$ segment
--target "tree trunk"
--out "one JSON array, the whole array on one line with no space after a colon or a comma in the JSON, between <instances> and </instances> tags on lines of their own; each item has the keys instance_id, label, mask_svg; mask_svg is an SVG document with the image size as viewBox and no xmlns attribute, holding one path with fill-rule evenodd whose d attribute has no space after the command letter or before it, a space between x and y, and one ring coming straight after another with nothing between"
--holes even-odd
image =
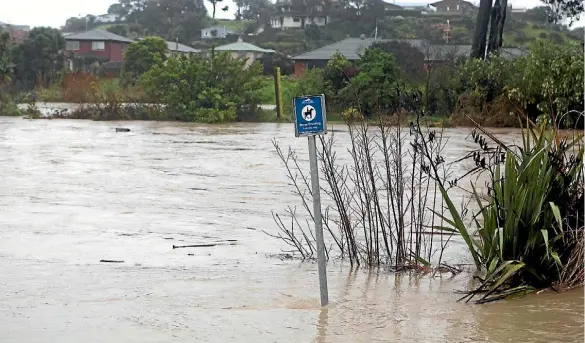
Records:
<instances>
[{"instance_id":1,"label":"tree trunk","mask_svg":"<svg viewBox=\"0 0 585 343\"><path fill-rule=\"evenodd\" d=\"M480 5L476 23L470 57L484 59L485 57L486 42L491 11L492 5L492 0L480 0Z\"/></svg>"},{"instance_id":2,"label":"tree trunk","mask_svg":"<svg viewBox=\"0 0 585 343\"><path fill-rule=\"evenodd\" d=\"M488 54L496 52L502 47L503 41L503 30L505 22L507 9L507 0L496 0L492 12L490 34L488 44Z\"/></svg>"},{"instance_id":3,"label":"tree trunk","mask_svg":"<svg viewBox=\"0 0 585 343\"><path fill-rule=\"evenodd\" d=\"M213 6L212 18L215 19L216 11L216 4L214 1Z\"/></svg>"}]
</instances>

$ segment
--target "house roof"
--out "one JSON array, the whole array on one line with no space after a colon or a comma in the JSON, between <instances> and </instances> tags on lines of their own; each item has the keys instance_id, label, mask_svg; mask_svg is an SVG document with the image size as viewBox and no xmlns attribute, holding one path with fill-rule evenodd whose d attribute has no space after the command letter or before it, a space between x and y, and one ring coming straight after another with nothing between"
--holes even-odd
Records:
<instances>
[{"instance_id":1,"label":"house roof","mask_svg":"<svg viewBox=\"0 0 585 343\"><path fill-rule=\"evenodd\" d=\"M447 56L469 56L471 51L471 45L433 45L422 39L393 39L387 40L368 38L348 38L341 41L292 57L293 60L329 60L338 51L349 60L358 60L365 49L372 45L375 42L384 42L388 41L401 42L405 42L418 49L425 54L425 60L430 61L438 61L445 60ZM512 58L528 54L528 51L517 48L501 48L502 56Z\"/></svg>"},{"instance_id":2,"label":"house roof","mask_svg":"<svg viewBox=\"0 0 585 343\"><path fill-rule=\"evenodd\" d=\"M371 38L366 38L362 39L358 38L348 38L341 41L298 55L293 57L294 60L328 60L338 51L349 60L358 60L361 53L368 47L374 43L375 39Z\"/></svg>"},{"instance_id":3,"label":"house roof","mask_svg":"<svg viewBox=\"0 0 585 343\"><path fill-rule=\"evenodd\" d=\"M394 3L392 3L384 1L384 4L387 9L393 9L397 10L399 9L403 9L403 7Z\"/></svg>"},{"instance_id":4,"label":"house roof","mask_svg":"<svg viewBox=\"0 0 585 343\"><path fill-rule=\"evenodd\" d=\"M186 45L180 43L169 41L165 41L167 45L168 50L175 52L190 53L188 52L198 53L202 50L198 50ZM139 38L139 40L143 40L145 38Z\"/></svg>"},{"instance_id":5,"label":"house roof","mask_svg":"<svg viewBox=\"0 0 585 343\"><path fill-rule=\"evenodd\" d=\"M458 3L468 3L466 4L473 6L471 7L476 7L474 4L468 1L462 0L442 0L432 3L428 4L435 7L439 4L441 4L447 2L452 2L454 1Z\"/></svg>"},{"instance_id":6,"label":"house roof","mask_svg":"<svg viewBox=\"0 0 585 343\"><path fill-rule=\"evenodd\" d=\"M195 49L189 46L181 44L176 42L166 41L169 50L175 52L189 53L190 52L197 53L201 52L201 50Z\"/></svg>"},{"instance_id":7,"label":"house roof","mask_svg":"<svg viewBox=\"0 0 585 343\"><path fill-rule=\"evenodd\" d=\"M106 41L125 42L130 43L135 42L127 37L120 36L105 30L99 29L95 29L93 30L72 34L65 36L65 40L78 40L101 41Z\"/></svg>"},{"instance_id":8,"label":"house roof","mask_svg":"<svg viewBox=\"0 0 585 343\"><path fill-rule=\"evenodd\" d=\"M3 22L0 21L0 27L5 28L10 28L15 30L19 30L26 31L30 30L30 26L26 25L15 25Z\"/></svg>"},{"instance_id":9,"label":"house roof","mask_svg":"<svg viewBox=\"0 0 585 343\"><path fill-rule=\"evenodd\" d=\"M220 46L215 48L215 50L220 51L241 51L254 52L271 53L275 52L274 50L270 49L264 49L254 45L250 43L243 42L241 38L237 40L237 42Z\"/></svg>"}]
</instances>

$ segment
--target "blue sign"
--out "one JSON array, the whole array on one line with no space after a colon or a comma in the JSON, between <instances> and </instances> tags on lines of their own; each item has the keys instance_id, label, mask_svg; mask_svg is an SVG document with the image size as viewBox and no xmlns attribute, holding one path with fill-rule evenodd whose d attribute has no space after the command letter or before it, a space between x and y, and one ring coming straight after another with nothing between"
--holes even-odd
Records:
<instances>
[{"instance_id":1,"label":"blue sign","mask_svg":"<svg viewBox=\"0 0 585 343\"><path fill-rule=\"evenodd\" d=\"M295 97L293 100L293 106L295 118L295 133L296 137L307 136L311 136L325 134L327 133L327 129L325 99L324 95L314 95L312 96L305 96Z\"/></svg>"}]
</instances>

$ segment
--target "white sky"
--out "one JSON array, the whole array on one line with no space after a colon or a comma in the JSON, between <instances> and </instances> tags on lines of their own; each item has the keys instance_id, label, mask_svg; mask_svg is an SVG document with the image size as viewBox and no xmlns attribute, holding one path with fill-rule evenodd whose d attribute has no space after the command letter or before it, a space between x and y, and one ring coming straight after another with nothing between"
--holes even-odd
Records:
<instances>
[{"instance_id":1,"label":"white sky","mask_svg":"<svg viewBox=\"0 0 585 343\"><path fill-rule=\"evenodd\" d=\"M84 16L88 14L98 15L106 13L110 5L117 2L116 0L0 0L0 21L15 25L48 26L58 28L63 25L68 18L76 16ZM217 10L216 18L234 18L235 5L232 0L224 0ZM539 0L508 0L515 7L524 7L529 8L542 4ZM417 0L385 0L389 2L404 3L424 3L433 1ZM219 8L227 5L231 9L227 12L223 12ZM583 18L576 24L582 27L585 23L585 18ZM211 14L211 7L206 0L206 4ZM479 3L479 0L473 0L474 3Z\"/></svg>"}]
</instances>

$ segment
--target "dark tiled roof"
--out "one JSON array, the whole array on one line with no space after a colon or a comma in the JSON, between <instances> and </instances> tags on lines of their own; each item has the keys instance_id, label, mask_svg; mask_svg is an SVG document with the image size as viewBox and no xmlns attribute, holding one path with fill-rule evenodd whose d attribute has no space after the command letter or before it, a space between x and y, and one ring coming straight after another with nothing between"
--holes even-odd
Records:
<instances>
[{"instance_id":1,"label":"dark tiled roof","mask_svg":"<svg viewBox=\"0 0 585 343\"><path fill-rule=\"evenodd\" d=\"M427 61L439 61L448 59L453 56L469 56L471 51L471 45L433 45L422 39L394 39L386 40L370 38L348 38L341 41L292 57L293 60L329 60L338 51L349 60L358 60L365 49L369 47L375 42L384 42L388 41L405 42L418 49L424 54ZM529 52L516 48L501 48L503 57L507 56L511 58L525 55Z\"/></svg>"},{"instance_id":2,"label":"dark tiled roof","mask_svg":"<svg viewBox=\"0 0 585 343\"><path fill-rule=\"evenodd\" d=\"M120 36L105 30L97 29L86 31L87 32L76 33L65 36L65 40L77 40L100 41L110 41L131 43L134 41L126 37Z\"/></svg>"},{"instance_id":3,"label":"dark tiled roof","mask_svg":"<svg viewBox=\"0 0 585 343\"><path fill-rule=\"evenodd\" d=\"M374 43L375 39L371 38L359 39L361 38L348 38L340 41L293 57L294 60L328 60L338 51L349 60L356 60L360 58L359 55L368 47Z\"/></svg>"}]
</instances>

